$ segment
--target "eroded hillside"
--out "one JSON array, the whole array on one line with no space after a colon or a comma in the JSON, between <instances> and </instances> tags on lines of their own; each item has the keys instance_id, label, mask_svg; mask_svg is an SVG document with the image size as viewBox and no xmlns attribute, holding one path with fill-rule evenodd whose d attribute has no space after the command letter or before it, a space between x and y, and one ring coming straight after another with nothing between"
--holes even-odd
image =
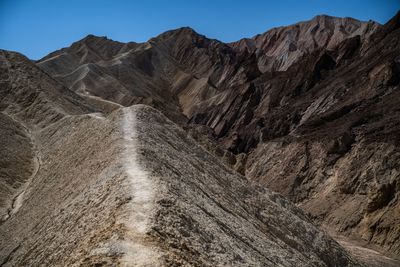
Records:
<instances>
[{"instance_id":1,"label":"eroded hillside","mask_svg":"<svg viewBox=\"0 0 400 267\"><path fill-rule=\"evenodd\" d=\"M184 127L194 129L194 136L208 136L203 143L250 179L283 194L312 214L316 221L334 232L361 239L395 255L399 256L399 166L399 113L398 107L399 69L399 19L398 15L385 25L319 15L310 21L271 30L261 35L229 44L209 39L187 28L167 32L142 44L132 43L122 44L103 38L90 36L69 47L53 53L38 62L40 67L74 91L127 105L134 103L146 103L160 109L170 118Z\"/></svg>"},{"instance_id":2,"label":"eroded hillside","mask_svg":"<svg viewBox=\"0 0 400 267\"><path fill-rule=\"evenodd\" d=\"M3 165L1 170L10 170L11 179L24 189L17 209L2 218L0 226L0 262L2 266L175 266L179 265L194 266L232 265L239 266L293 266L299 263L305 266L361 266L337 243L314 225L303 212L281 196L254 185L206 151L182 129L153 108L142 105L116 109L108 114L97 113L88 105L80 106L84 100L65 88L60 91L54 90L57 83L20 55L4 52L12 70L1 83L8 89L19 79L24 78L24 92L36 91L28 103L20 90L3 90L2 115L14 116L15 120L4 119L5 131L19 131L17 136L2 144L7 149L3 152L14 163L19 163L21 155L12 150L17 142L23 144L18 148L26 153L28 159L37 158L37 165L32 173L32 167L20 167L19 175L25 177L18 180L13 175L13 164ZM2 203L14 208L10 194ZM40 74L40 80L33 74Z\"/></svg>"},{"instance_id":3,"label":"eroded hillside","mask_svg":"<svg viewBox=\"0 0 400 267\"><path fill-rule=\"evenodd\" d=\"M397 266L397 262L370 250L355 247L353 241L396 258L400 252L399 152L400 20L399 14L385 25L320 15L309 21L274 29L255 37L228 44L202 36L189 28L168 31L144 43L123 43L91 35L36 62L32 62L17 53L0 51L0 120L1 126L0 199L1 225L0 262L6 266L49 265L124 265L265 266L360 266L347 252L314 224L328 231L365 263L372 266Z\"/></svg>"}]
</instances>

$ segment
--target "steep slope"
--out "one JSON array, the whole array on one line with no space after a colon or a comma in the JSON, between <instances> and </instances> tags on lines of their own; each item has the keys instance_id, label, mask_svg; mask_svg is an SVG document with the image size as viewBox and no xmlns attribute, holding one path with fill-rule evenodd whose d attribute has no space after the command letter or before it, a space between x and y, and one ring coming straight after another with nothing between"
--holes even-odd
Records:
<instances>
[{"instance_id":1,"label":"steep slope","mask_svg":"<svg viewBox=\"0 0 400 267\"><path fill-rule=\"evenodd\" d=\"M0 151L0 221L6 220L17 207L15 200L21 191L21 185L25 184L30 177L35 171L35 157L33 145L28 132L18 123L8 116L0 112L0 148L2 148Z\"/></svg>"},{"instance_id":2,"label":"steep slope","mask_svg":"<svg viewBox=\"0 0 400 267\"><path fill-rule=\"evenodd\" d=\"M1 125L0 134L1 155L0 160L0 189L1 193L0 202L0 219L5 220L13 213L17 211L24 197L25 192L39 168L40 160L37 149L37 142L34 131L44 128L66 116L96 111L95 108L85 103L82 99L45 73L25 57L17 53L0 50L0 121Z\"/></svg>"},{"instance_id":3,"label":"steep slope","mask_svg":"<svg viewBox=\"0 0 400 267\"><path fill-rule=\"evenodd\" d=\"M279 97L281 103L270 111L270 120L261 132L265 141L250 154L247 164L246 176L288 196L313 215L317 221L342 233L376 244L398 256L400 252L399 233L400 218L398 197L400 177L398 171L399 153L398 149L399 135L399 112L398 108L399 90L399 62L400 52L398 16L378 34L385 37L366 49L365 56L348 59L343 63L333 57L337 65L334 69L312 88L288 86L284 90L292 88L292 92L286 91L288 95ZM275 131L273 119L285 118L294 118L282 123L286 127L284 131ZM342 54L341 45L335 54Z\"/></svg>"},{"instance_id":4,"label":"steep slope","mask_svg":"<svg viewBox=\"0 0 400 267\"><path fill-rule=\"evenodd\" d=\"M339 245L314 226L300 210L278 195L259 187L251 186L248 181L225 166L195 143L186 133L153 109L140 105L128 108L118 109L106 117L87 115L68 116L38 132L42 164L26 195L21 209L0 225L0 261L3 266L49 265L54 266L76 265L169 266L185 265L200 266L230 265L239 266L358 266Z\"/></svg>"},{"instance_id":5,"label":"steep slope","mask_svg":"<svg viewBox=\"0 0 400 267\"><path fill-rule=\"evenodd\" d=\"M0 108L1 112L14 116L17 121L21 120L25 121L27 125L33 125L40 128L69 114L79 114L85 112L93 112L94 108L86 103L83 99L62 85L53 78L44 72L23 55L16 53L0 50Z\"/></svg>"},{"instance_id":6,"label":"steep slope","mask_svg":"<svg viewBox=\"0 0 400 267\"><path fill-rule=\"evenodd\" d=\"M89 36L69 47L53 53L38 62L40 67L74 91L85 97L98 97L127 106L137 103L143 103L151 105L164 111L168 116L176 121L186 121L186 117L182 116L180 102L183 102L179 93L189 86L195 86L205 93L192 92L199 96L212 94L215 90L203 77L196 77L196 73L186 69L185 62L179 62L169 53L171 38L174 45L177 38L184 41L187 34L196 39L197 34L190 30L184 28L173 32L164 34L143 44L136 44L128 43L121 48L121 44L104 38ZM93 54L97 53L97 46L103 47L108 46L110 50L116 52L109 58L103 57L85 56L81 59L81 51L90 47ZM209 58L203 55L203 50L199 47L196 60L202 63ZM185 51L192 51L189 46ZM198 38L202 40L208 40L204 37Z\"/></svg>"},{"instance_id":7,"label":"steep slope","mask_svg":"<svg viewBox=\"0 0 400 267\"><path fill-rule=\"evenodd\" d=\"M266 186L287 196L313 215L316 221L338 232L379 246L399 258L399 183L398 164L399 116L398 112L399 64L399 17L398 15L365 42L358 37L345 40L330 50L320 49L303 57L283 72L266 72L255 79L243 90L230 90L221 97L217 96L199 106L190 122L209 125L214 130L219 142L234 153L246 153L237 157L236 167L250 179Z\"/></svg>"}]
</instances>

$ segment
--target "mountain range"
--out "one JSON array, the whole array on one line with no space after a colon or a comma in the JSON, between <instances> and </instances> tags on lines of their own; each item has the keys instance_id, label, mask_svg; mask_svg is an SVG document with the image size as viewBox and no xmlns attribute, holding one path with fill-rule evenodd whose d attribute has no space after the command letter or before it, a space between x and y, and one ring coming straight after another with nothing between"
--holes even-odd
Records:
<instances>
[{"instance_id":1,"label":"mountain range","mask_svg":"<svg viewBox=\"0 0 400 267\"><path fill-rule=\"evenodd\" d=\"M256 36L229 43L208 38L187 27L165 32L143 43L123 43L91 35L34 62L16 52L0 50L0 218L0 266L15 266L268 266L399 266L400 253L400 13L385 24L322 15L305 22L272 29Z\"/></svg>"}]
</instances>

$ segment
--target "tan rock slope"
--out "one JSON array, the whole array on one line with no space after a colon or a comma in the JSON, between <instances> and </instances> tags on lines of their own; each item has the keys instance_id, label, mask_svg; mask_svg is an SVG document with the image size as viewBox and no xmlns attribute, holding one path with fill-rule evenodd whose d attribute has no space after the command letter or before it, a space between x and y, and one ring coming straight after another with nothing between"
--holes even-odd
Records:
<instances>
[{"instance_id":1,"label":"tan rock slope","mask_svg":"<svg viewBox=\"0 0 400 267\"><path fill-rule=\"evenodd\" d=\"M2 113L0 115L0 147L2 148L0 151L0 204L0 219L3 220L7 219L17 208L17 202L15 201L22 191L22 185L28 182L30 176L35 173L36 168L34 145L31 141L29 134L21 125L17 123L10 117Z\"/></svg>"},{"instance_id":2,"label":"tan rock slope","mask_svg":"<svg viewBox=\"0 0 400 267\"><path fill-rule=\"evenodd\" d=\"M85 112L94 112L95 108L89 106L79 97L46 74L25 57L19 54L0 50L0 121L1 125L0 132L1 136L0 141L1 148L0 153L1 192L0 203L0 218L4 220L17 210L31 181L38 171L41 159L38 155L38 141L36 137L37 131L64 117Z\"/></svg>"}]
</instances>

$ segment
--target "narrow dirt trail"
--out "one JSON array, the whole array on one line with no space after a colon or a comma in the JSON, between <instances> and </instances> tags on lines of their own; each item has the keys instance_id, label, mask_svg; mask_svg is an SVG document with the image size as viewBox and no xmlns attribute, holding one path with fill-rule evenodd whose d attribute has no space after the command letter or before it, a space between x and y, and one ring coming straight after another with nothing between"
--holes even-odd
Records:
<instances>
[{"instance_id":1,"label":"narrow dirt trail","mask_svg":"<svg viewBox=\"0 0 400 267\"><path fill-rule=\"evenodd\" d=\"M149 176L146 172L140 165L137 152L138 147L137 144L138 139L136 131L137 126L134 111L130 108L123 108L122 128L123 136L123 159L125 171L129 182L130 191L132 198L129 203L127 220L125 223L128 231L127 238L128 242L124 244L126 251L121 263L125 266L160 266L158 260L159 256L154 247L146 239L146 234L150 230L151 224L150 219L153 213L155 188Z\"/></svg>"},{"instance_id":2,"label":"narrow dirt trail","mask_svg":"<svg viewBox=\"0 0 400 267\"><path fill-rule=\"evenodd\" d=\"M41 163L41 159L39 150L34 136L31 131L27 128L25 124L11 115L6 113L3 113L15 122L23 127L27 136L28 136L31 142L32 147L32 151L34 156L32 160L33 170L30 176L26 180L24 184L18 189L17 193L13 199L11 207L9 208L7 220L13 215L18 212L24 201L26 192L29 188L33 180L36 176L39 171Z\"/></svg>"}]
</instances>

